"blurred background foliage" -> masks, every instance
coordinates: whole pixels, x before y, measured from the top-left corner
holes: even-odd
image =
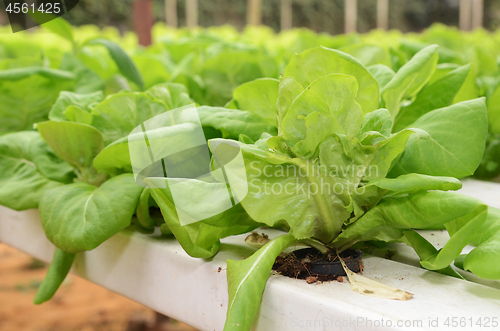
[[[389,22],[391,29],[398,29],[404,32],[420,31],[436,22],[454,26],[458,25],[458,12],[460,0],[390,0],[390,13]],[[80,0],[80,4],[65,16],[73,25],[94,24],[103,27],[107,25],[113,25],[123,31],[132,29],[132,0]],[[344,31],[344,0],[293,0],[293,26],[310,28],[318,32],[327,32],[331,34],[338,34]],[[246,24],[246,16],[247,0],[199,0],[199,24],[204,27],[216,25],[231,24],[241,29]],[[376,27],[376,0],[358,0],[358,32],[365,32]],[[263,0],[262,5],[262,23],[278,31],[280,22],[280,0]],[[484,27],[492,30],[500,27],[500,0],[484,0]],[[153,0],[155,21],[165,21],[165,9],[164,0]],[[178,18],[179,26],[185,26],[185,0],[178,0]]]

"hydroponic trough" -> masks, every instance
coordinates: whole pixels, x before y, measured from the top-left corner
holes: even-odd
[[[493,321],[500,323],[500,282],[487,282],[487,286],[457,279],[422,269],[410,264],[418,264],[415,254],[403,249],[394,258],[406,263],[397,262],[374,256],[364,257],[365,275],[389,285],[414,293],[414,298],[406,302],[385,300],[363,296],[352,291],[349,284],[336,282],[309,285],[304,281],[274,275],[268,280],[259,315],[253,330],[266,331],[315,330],[481,330],[495,330]],[[174,239],[159,239],[159,234],[148,235],[125,230],[104,243],[94,251],[78,254],[73,269],[73,273],[158,311],[202,330],[222,330],[227,306],[226,259],[240,259],[250,255],[254,250],[244,243],[245,235],[224,239],[219,254],[210,261],[190,258]],[[41,260],[50,261],[54,248],[43,233],[37,209],[19,212],[0,206],[0,241],[17,248]],[[462,191],[500,208],[500,184],[466,180]],[[441,245],[447,236],[438,231],[423,234],[437,245]],[[277,231],[265,230],[271,236],[275,236]],[[490,328],[483,326],[489,321]],[[453,328],[454,320],[459,324]]]

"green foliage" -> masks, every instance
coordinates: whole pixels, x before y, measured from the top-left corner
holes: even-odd
[[[276,106],[276,102],[278,98],[277,89],[279,85],[279,80],[267,78],[261,78],[241,85],[233,90],[233,98],[229,105],[235,105],[235,108],[249,111],[267,120],[270,125],[277,126],[277,121],[275,108]]]
[[[73,263],[76,254],[68,253],[56,248],[52,261],[46,276],[39,288],[34,299],[34,304],[41,304],[51,299],[64,280],[68,273]]]
[[[245,138],[239,144],[246,165],[247,179],[250,184],[248,194],[240,203],[253,220],[274,227],[283,226],[293,238],[300,240],[316,239],[328,247],[343,250],[359,242],[374,240],[391,241],[405,241],[420,254],[422,267],[456,276],[449,266],[473,237],[472,229],[483,226],[489,208],[476,199],[444,191],[460,189],[461,185],[457,178],[473,174],[481,159],[487,134],[487,117],[484,99],[474,99],[439,109],[428,109],[435,102],[426,90],[418,94],[427,84],[435,69],[437,61],[436,46],[423,50],[398,71],[383,89],[382,96],[393,111],[381,109],[364,114],[359,104],[358,81],[355,76],[336,73],[339,65],[328,65],[329,58],[338,60],[337,53],[324,53],[325,49],[308,50],[292,59],[278,88],[277,108],[279,135],[273,137],[263,134],[260,140],[253,143]],[[243,300],[231,288],[251,287],[254,291],[248,295],[260,294],[262,283],[269,271],[266,267],[258,268],[251,258],[234,264],[228,276],[231,305],[229,310],[225,330],[248,330],[251,326],[247,316],[254,316],[256,297],[243,310]],[[412,235],[411,229],[443,227],[456,228],[460,223],[460,229],[453,231],[451,240],[438,252],[426,242]],[[452,103],[468,76],[471,67],[462,67],[433,82],[443,90],[448,79],[459,81],[454,89],[439,104],[447,106]],[[393,117],[397,117],[402,102],[420,94],[405,110],[404,116],[413,120],[408,129],[393,133]],[[256,260],[274,259],[278,254],[266,250],[266,245],[254,255]],[[299,63],[311,70],[299,70]],[[323,56],[321,61],[311,61],[319,55]],[[246,282],[239,283],[236,273]],[[238,322],[233,322],[234,315],[238,316]]]
[[[233,235],[249,232],[258,227],[258,224],[251,220],[245,211],[238,205],[222,213],[202,221],[186,225],[181,225],[168,187],[165,189],[161,189],[155,179],[146,179],[146,183],[150,184],[150,190],[151,194],[160,208],[166,224],[186,252],[192,257],[205,258],[209,258],[213,256],[218,252],[220,245],[220,239]],[[204,201],[202,200],[197,200],[197,192],[206,192],[206,190],[200,190],[198,186],[192,186],[186,185],[186,192],[190,193],[189,197],[195,201]],[[213,206],[205,205],[200,203],[193,212],[203,212]],[[164,181],[166,179],[158,179]],[[212,185],[208,183],[205,185]]]
[[[291,76],[295,78],[298,83],[305,87],[309,86],[315,80],[328,74],[341,73],[353,76],[356,80],[362,93],[356,96],[356,100],[360,105],[364,113],[367,113],[377,109],[379,96],[379,88],[377,82],[366,68],[357,60],[351,56],[336,50],[324,48],[315,48],[293,56],[286,68],[284,73],[284,77]]]
[[[216,136],[226,138],[237,139],[241,133],[255,140],[257,140],[263,132],[276,133],[276,126],[272,124],[269,124],[269,121],[249,111],[243,111],[218,107],[201,106],[197,109],[201,123],[203,128],[211,128],[213,133],[213,129],[219,131]]]
[[[204,82],[205,86],[205,95],[204,99],[206,104],[217,106],[223,106],[231,99],[232,91],[241,84],[263,77],[278,77],[277,65],[272,59],[264,54],[253,54],[247,51],[237,51],[229,50],[224,51],[209,59],[204,63],[201,69],[200,75]]]
[[[159,100],[153,99],[149,94],[142,92],[129,92],[125,91],[113,95],[96,105],[92,112],[92,126],[96,127],[102,134],[106,145],[125,136],[135,128],[146,120],[167,111],[166,105]]]
[[[335,36],[319,35],[307,30],[292,30],[277,35],[267,28],[252,27],[241,33],[230,27],[184,30],[155,27],[156,43],[140,50],[131,36],[120,38],[114,30],[99,31],[91,27],[73,29],[63,21],[54,21],[44,45],[27,33],[0,44],[0,204],[19,210],[39,208],[44,232],[57,248],[54,261],[34,301],[40,303],[51,298],[68,272],[75,253],[93,249],[134,222],[149,232],[160,224],[162,233],[173,235],[190,257],[211,258],[219,251],[221,238],[252,231],[261,225],[284,229],[287,233],[275,239],[244,260],[228,262],[229,305],[225,330],[249,330],[258,311],[261,297],[274,260],[287,247],[296,241],[339,251],[368,241],[405,242],[416,250],[424,268],[457,277],[450,265],[470,241],[478,247],[461,259],[461,267],[487,279],[500,279],[500,270],[494,266],[500,255],[500,212],[472,198],[452,192],[461,188],[460,178],[475,174],[485,179],[500,174],[499,101],[498,36],[479,31],[464,34],[438,25],[417,36],[378,31],[363,35]],[[195,106],[213,159],[217,158],[214,149],[223,142],[236,146],[243,157],[248,185],[248,194],[228,210],[183,226],[166,178],[148,177],[141,181],[133,175],[128,142],[145,139],[143,132],[130,134],[135,128],[154,117],[184,106]],[[225,209],[215,193],[229,190],[225,182],[215,179],[182,181],[183,200],[190,200],[190,213],[201,215]],[[446,228],[452,239],[438,251],[413,229]],[[171,137],[191,135],[195,127],[175,116],[168,127],[159,127],[155,133]],[[173,138],[161,147],[171,151],[186,140]],[[216,161],[205,167],[214,171]],[[157,137],[148,136],[148,145]]]
[[[438,47],[437,45],[433,45],[427,47],[416,54],[410,61],[400,68],[391,80],[386,84],[382,90],[382,98],[386,107],[395,119],[399,111],[401,102],[416,95],[429,80],[434,72],[438,59],[438,55],[436,51]]]
[[[478,97],[475,85],[470,86],[466,86],[467,80],[471,71],[471,66],[467,65],[449,72],[431,84],[426,85],[417,95],[414,101],[407,106],[401,108],[396,117],[396,121],[394,127],[395,132],[411,125],[420,117],[431,110],[448,106],[454,104],[457,97],[460,97],[460,101],[474,99]],[[463,87],[468,90],[463,91]]]
[[[8,134],[0,137],[0,166],[2,170],[0,173],[0,204],[16,210],[23,210],[33,208],[37,208],[39,202],[45,191],[62,185],[72,180],[71,174],[72,170],[70,166],[58,159],[54,152],[41,138],[37,132],[28,131]]]
[[[81,180],[93,184],[99,184],[104,179],[95,173],[93,166],[93,160],[96,156],[104,147],[103,138],[100,132],[95,128],[89,125],[73,122],[66,122],[49,121],[38,123],[37,129],[41,136],[52,148],[59,157],[73,167]]]
[[[154,204],[152,200],[150,190],[149,188],[145,188],[142,192],[137,206],[136,213],[139,224],[145,229],[150,230],[154,230],[155,223],[150,214],[149,210]]]
[[[33,124],[47,119],[48,113],[58,96],[60,91],[71,89],[74,83],[74,75],[65,71],[39,67],[26,67],[28,68],[10,69],[0,71],[0,117],[1,121],[0,130],[0,135],[5,133],[32,129]],[[25,90],[28,85],[30,89],[29,93]]]
[[[421,117],[409,126],[424,130],[430,135],[425,137],[414,136],[409,139],[408,145],[395,167],[391,175],[395,176],[407,173],[416,172],[429,175],[442,176],[449,176],[460,178],[472,175],[480,163],[483,155],[487,132],[486,108],[483,99],[475,99],[453,105],[449,107],[431,111]]]
[[[85,183],[74,183],[46,191],[41,199],[39,207],[43,227],[48,238],[59,248],[68,253],[75,253],[94,249],[103,242],[129,225],[136,208],[137,202],[143,188],[136,184],[132,174],[124,174],[112,178],[98,187]]]
[[[116,44],[109,40],[98,38],[100,39],[94,39],[86,43],[89,45],[101,45],[106,47],[111,57],[115,62],[121,74],[134,83],[141,89],[144,87],[144,83],[140,74],[137,69],[135,65],[129,57],[120,46]]]
[[[262,295],[270,272],[275,260],[281,252],[295,241],[295,238],[289,234],[275,238],[250,257],[244,260],[238,261],[228,260],[228,284],[229,298],[227,319],[225,323],[224,330],[250,330],[259,308],[260,304],[260,299]]]
[[[82,111],[90,113],[93,107],[98,103],[104,99],[103,93],[100,91],[88,94],[83,94],[64,91],[59,94],[58,100],[56,100],[51,109],[48,116],[50,120],[57,121],[64,121],[68,120],[68,116],[66,115],[67,107],[70,106],[76,107]],[[72,116],[78,116],[75,114],[75,110],[71,110]]]
[[[498,221],[498,217],[500,217],[500,210],[495,208],[488,208],[488,214],[486,219],[480,228],[473,231],[472,244],[479,245],[466,256],[463,264],[464,270],[469,270],[480,277],[487,279],[497,279],[500,272],[500,268],[496,262],[500,256],[500,224]],[[451,229],[450,227],[449,232],[460,231],[462,228]]]

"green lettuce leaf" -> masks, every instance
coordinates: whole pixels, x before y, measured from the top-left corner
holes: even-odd
[[[469,87],[470,91],[463,91],[463,88],[469,76],[473,72],[470,65],[466,65],[458,68],[448,73],[433,83],[427,85],[418,93],[414,102],[407,106],[403,106],[397,114],[393,130],[395,132],[408,127],[423,115],[433,110],[449,106],[455,103],[455,99],[459,96],[462,102],[470,99],[474,99],[478,97],[475,86]]]
[[[121,47],[115,43],[109,40],[99,38],[91,40],[86,43],[88,45],[101,45],[105,47],[116,64],[122,75],[134,83],[140,88],[144,88],[144,83],[142,78],[134,63]]]
[[[464,257],[462,268],[470,271],[482,278],[489,279],[500,279],[500,269],[497,262],[500,257],[500,209],[488,207],[487,215],[483,224],[472,231],[472,235],[471,244],[477,247]],[[463,219],[459,219],[446,226],[449,233],[453,236],[468,225]]]
[[[317,119],[307,125],[307,117],[311,114],[317,112],[325,116],[319,121],[327,121],[328,125],[323,126],[321,130],[322,134],[316,138],[316,146],[320,142],[327,136],[334,133],[341,134],[345,133],[349,137],[354,137],[358,134],[363,122],[363,113],[359,104],[355,101],[358,90],[358,85],[356,79],[352,76],[341,74],[332,74],[321,77],[310,84],[290,105],[281,122],[281,128],[284,138],[294,145],[300,141],[305,139],[307,134],[316,134],[315,124],[319,123]],[[327,127],[331,127],[330,131]]]
[[[402,174],[417,173],[435,176],[444,176],[460,178],[472,175],[481,162],[487,135],[487,127],[486,108],[483,98],[463,102],[444,108],[428,112],[411,125],[414,128],[422,129],[430,135],[423,137],[414,135],[410,138],[403,154],[392,170],[390,176],[395,177]]]
[[[181,225],[177,213],[169,188],[158,188],[157,180],[165,181],[165,179],[144,179],[149,186],[150,192],[160,209],[166,224],[170,230],[174,235],[188,255],[193,257],[204,258],[209,258],[213,256],[218,252],[220,245],[220,239],[229,236],[248,232],[260,226],[251,220],[247,214],[239,204],[219,214],[198,222],[185,225]],[[205,206],[201,204],[196,207],[202,214]],[[192,187],[193,192],[197,192],[197,186]]]
[[[367,67],[374,65],[384,65],[389,67],[392,66],[392,61],[391,56],[388,50],[378,45],[368,44],[355,44],[343,47],[339,50],[352,56],[360,61],[364,65]]]
[[[104,99],[104,94],[100,91],[96,92],[87,94],[82,94],[71,92],[64,91],[59,94],[59,96],[49,112],[49,119],[55,121],[65,121],[69,119],[65,114],[67,107],[72,105],[76,106],[89,113],[95,105],[96,105]]]
[[[202,127],[206,130],[208,127],[221,132],[214,137],[220,137],[236,139],[242,134],[256,140],[260,137],[263,132],[274,134],[278,131],[277,130],[274,124],[270,124],[268,121],[252,112],[218,107],[201,106],[197,108]],[[205,138],[213,138],[213,136]]]
[[[459,256],[462,250],[470,241],[474,235],[474,228],[481,227],[486,219],[487,211],[487,206],[480,201],[467,196],[451,192],[429,191],[396,198],[387,198],[370,210],[344,230],[336,240],[340,243],[349,243],[368,240],[372,240],[372,235],[381,229],[390,228],[404,230],[415,228],[433,228],[441,225],[450,226],[458,221],[462,226],[459,230],[451,234],[451,238],[441,250],[426,255],[425,260],[420,261],[423,267],[430,270],[438,270],[447,268],[454,259]],[[420,246],[419,241],[415,243]]]
[[[289,108],[296,98],[304,91],[304,87],[299,83],[292,77],[282,77],[280,81],[278,92],[278,98],[276,103],[276,107],[278,118],[278,131],[280,136],[284,135],[283,134],[282,129],[282,121]]]
[[[378,108],[379,100],[379,90],[378,83],[368,70],[357,60],[351,56],[337,50],[320,47],[307,50],[299,54],[295,54],[290,61],[285,69],[284,77],[291,76],[295,78],[297,82],[303,86],[308,86],[317,79],[330,74],[339,73],[354,76],[358,83],[359,89],[363,93],[359,93],[355,99],[359,104],[364,113],[370,112]]]
[[[83,94],[88,94],[104,90],[105,86],[105,82],[99,75],[84,64],[77,58],[74,54],[66,53],[61,60],[61,69],[72,72],[76,77],[72,91],[76,93]]]
[[[434,72],[438,61],[437,45],[431,45],[418,52],[413,58],[402,67],[398,71],[387,85],[381,90],[382,98],[386,107],[395,119],[399,111],[401,102],[406,99],[415,96],[429,80]]]
[[[47,121],[47,122],[38,123],[37,128],[43,139],[48,143],[58,156],[76,169],[80,179],[84,182],[99,185],[106,177],[97,175],[93,165],[93,161],[95,157],[104,147],[103,138],[100,132],[90,125],[72,122]]]
[[[234,89],[244,83],[263,77],[278,77],[278,72],[276,63],[266,55],[247,51],[227,50],[220,53],[213,57],[208,59],[202,66],[200,75],[204,81],[205,89],[205,99],[207,105],[218,106],[224,106],[232,97],[232,93]]]
[[[488,99],[487,103],[489,128],[490,132],[496,134],[500,134],[500,83],[496,88],[492,94]]]
[[[474,173],[474,177],[481,179],[491,179],[497,177],[500,173],[500,136],[497,134],[490,134],[487,139],[486,146],[481,162],[479,166]]]
[[[148,209],[152,206],[151,202],[152,198],[149,188],[145,188],[142,192],[137,206],[136,213],[137,219],[140,225],[145,229],[150,230],[154,230],[155,222],[152,218]]]
[[[190,97],[187,89],[184,85],[175,83],[168,82],[166,83],[158,84],[153,86],[146,91],[146,93],[162,101],[166,106],[168,110],[170,110],[184,106],[189,105],[194,103]]]
[[[34,299],[34,304],[41,304],[51,299],[66,277],[70,270],[74,260],[75,254],[71,253],[67,253],[57,248],[56,249],[53,258],[44,280],[38,289],[36,295]]]
[[[33,124],[47,119],[48,113],[61,91],[72,89],[74,84],[74,75],[70,72],[39,67],[33,68],[26,68],[6,70],[0,71],[0,135],[10,132],[25,130],[29,130],[33,128]],[[61,78],[60,72],[69,75],[65,80]]]
[[[104,138],[105,146],[121,138],[126,136],[136,127],[145,121],[168,110],[165,104],[161,101],[150,96],[149,94],[141,92],[131,92],[125,91],[112,95],[97,105],[92,111],[92,126],[96,127],[102,134]]]
[[[263,118],[271,125],[275,126],[277,125],[276,104],[278,97],[278,92],[280,81],[276,79],[266,78],[261,78],[241,85],[233,90],[233,99],[232,101],[236,103],[238,109],[249,111]]]
[[[66,110],[64,114],[69,121],[84,124],[90,125],[92,122],[92,115],[91,113],[86,111],[79,107],[77,106],[71,105],[66,108]]]
[[[66,163],[61,160],[55,155],[53,150],[42,140],[38,132],[32,131],[24,131],[5,135],[0,138],[0,167],[2,170],[0,173],[0,204],[16,210],[23,210],[38,207],[41,198],[47,190],[60,186],[64,183],[70,182],[74,176],[72,168]]]
[[[405,240],[415,251],[418,255],[422,261],[426,260],[438,254],[438,250],[429,242],[419,234],[412,230],[404,231]],[[449,265],[443,269],[435,270],[442,274],[448,275],[456,278],[463,279],[463,277],[457,272]]]
[[[105,147],[95,158],[93,161],[93,166],[99,173],[108,174],[112,176],[122,173],[133,173],[132,169],[130,157],[128,141],[128,137],[123,137]]]
[[[274,239],[260,249],[250,257],[240,261],[227,260],[227,277],[228,281],[229,301],[226,322],[225,321],[224,331],[235,331],[237,330],[246,331],[250,330],[259,309],[261,300],[269,274],[276,259],[282,251],[295,242],[295,238],[291,234],[287,234]]]
[[[143,188],[137,185],[132,174],[124,174],[110,179],[98,187],[85,183],[75,183],[45,191],[39,205],[41,221],[47,238],[60,249],[68,253],[74,253],[91,250],[95,248],[114,235],[128,226],[136,209],[137,203]]]
[[[412,173],[413,174],[402,175],[396,178],[377,178],[372,180],[367,183],[366,188],[372,185],[384,190],[395,192],[399,194],[413,194],[421,191],[438,190],[445,191],[461,189],[462,184],[458,179],[451,177],[444,177],[430,176]]]
[[[144,81],[145,88],[149,88],[157,84],[163,83],[169,81],[171,77],[171,74],[174,70],[175,65],[167,57],[162,54],[156,54],[145,52],[141,53],[132,55],[132,59],[140,75]]]
[[[395,72],[389,67],[382,64],[378,64],[367,67],[369,71],[377,81],[379,85],[380,89],[382,89],[392,80],[395,75]]]

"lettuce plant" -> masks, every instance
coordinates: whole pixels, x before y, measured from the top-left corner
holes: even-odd
[[[413,55],[431,44],[440,44],[438,51],[439,56],[437,68],[430,81],[421,93],[434,97],[427,99],[431,103],[444,103],[449,94],[454,94],[453,90],[460,89],[454,98],[464,100],[484,95],[487,99],[489,134],[483,159],[474,176],[481,179],[492,179],[500,175],[500,152],[499,127],[500,123],[498,119],[500,114],[498,105],[500,90],[498,82],[499,66],[497,59],[500,52],[498,45],[498,33],[490,33],[482,29],[477,29],[472,32],[465,32],[439,24],[435,24],[421,34],[404,36],[399,33],[397,40],[391,39],[389,34],[373,32],[361,37],[366,42],[372,42],[380,46],[385,44],[389,41],[397,47],[398,52],[404,57]],[[471,66],[465,82],[461,80],[457,71],[466,72],[463,66]],[[379,65],[372,68],[378,75],[380,72],[387,73],[387,67],[382,72]],[[426,102],[420,105],[432,110],[434,106]],[[409,110],[420,103],[415,103]],[[448,76],[446,84],[444,75]],[[405,121],[400,124],[411,124]],[[394,128],[400,128],[398,123]],[[376,64],[384,64],[380,61]],[[451,71],[455,71],[454,76]],[[440,84],[436,80],[441,80]]]
[[[151,197],[150,189],[139,186],[133,176],[127,137],[132,129],[149,119],[173,109],[193,103],[183,85],[172,83],[163,83],[142,92],[122,91],[103,100],[102,93],[79,94],[68,92],[62,92],[49,113],[49,120],[36,124],[37,131],[24,131],[7,134],[0,138],[0,193],[0,204],[18,210],[38,207],[46,236],[57,248],[49,271],[35,299],[36,303],[44,302],[53,295],[69,270],[76,253],[93,249],[112,236],[130,225],[134,214],[139,225],[150,231],[156,225],[148,209],[157,205]],[[250,231],[260,225],[251,219],[240,205],[200,223],[182,227],[173,215],[165,214],[166,224],[162,229],[164,233],[174,233],[185,250],[193,257],[209,258],[217,253],[221,238]],[[256,140],[262,132],[276,132],[276,128],[257,115],[247,111],[204,106],[197,109],[206,137],[235,138],[242,133]]]
[[[60,102],[55,107],[61,111],[65,111],[64,100],[57,99],[61,92],[65,93],[66,99],[70,99],[78,105],[78,95],[94,93],[94,101],[101,101],[103,92],[113,93],[123,89],[130,89],[129,80],[135,88],[143,89],[144,82],[133,62],[120,46],[115,43],[105,39],[95,38],[83,43],[76,42],[70,25],[62,17],[44,24],[44,26],[68,41],[72,47],[72,52],[61,49],[61,54],[54,58],[52,54],[46,55],[35,52],[36,56],[22,56],[11,58],[0,59],[0,118],[2,122],[0,129],[0,135],[7,133],[31,129],[35,123],[47,120],[49,111],[54,108],[54,102]],[[109,76],[101,76],[103,69],[94,64],[98,62],[111,68]],[[122,83],[117,85],[115,81],[121,79]],[[17,46],[21,48],[30,44]],[[25,93],[28,87],[30,93]]]
[[[161,231],[175,236],[189,256],[208,259],[218,252],[221,238],[247,232],[263,225],[282,229],[287,233],[276,238],[243,261],[228,261],[229,305],[225,330],[250,330],[274,260],[285,248],[299,242],[323,250],[343,250],[376,240],[404,242],[415,249],[427,269],[459,277],[449,266],[452,261],[484,278],[499,279],[500,235],[500,211],[452,191],[462,187],[458,179],[472,175],[482,161],[487,177],[496,172],[498,149],[498,97],[490,78],[498,68],[490,56],[474,45],[472,66],[460,53],[462,49],[447,49],[427,43],[441,41],[448,32],[428,32],[420,42],[406,40],[397,47],[379,38],[376,46],[359,40],[375,41],[377,36],[319,36],[300,30],[287,32],[271,39],[266,31],[248,30],[241,37],[251,39],[262,33],[266,42],[256,42],[258,47],[232,42],[232,38],[205,34],[194,36],[179,31],[179,41],[164,41],[133,56],[138,68],[118,46],[104,39],[78,44],[70,27],[58,19],[50,29],[70,41],[74,49],[60,60],[60,70],[47,67],[40,59],[3,60],[0,75],[0,115],[2,122],[0,146],[0,204],[19,210],[38,207],[46,235],[57,247],[53,262],[34,302],[40,303],[52,297],[70,268],[76,253],[93,249],[135,221],[147,231],[159,225],[149,207],[159,207],[163,216]],[[225,107],[200,106],[198,112],[205,135],[213,148],[221,142],[237,145],[244,158],[249,191],[238,205],[218,215],[185,226],[180,223],[169,188],[142,187],[134,182],[127,137],[131,130],[152,117],[194,102],[219,106],[232,97]],[[439,252],[413,229],[446,228],[452,238]],[[23,85],[36,84],[40,93],[22,99]],[[478,246],[470,254],[456,258],[468,242]],[[280,79],[268,78],[253,79],[263,76],[275,77],[284,60],[289,61]],[[299,51],[320,44],[343,49],[314,48],[292,56],[290,50]],[[110,92],[130,88],[128,81],[143,92],[126,91],[103,97]],[[186,186],[186,195],[197,201],[197,188]],[[8,132],[29,129],[37,121],[37,131]],[[484,99],[477,96],[488,95],[488,118]],[[184,84],[166,83],[153,85],[165,79]],[[113,61],[100,61],[104,52]],[[192,207],[201,212],[206,206],[199,204]],[[128,80],[115,79],[118,71]],[[490,143],[482,158],[486,140]],[[491,133],[487,139],[488,119]]]
[[[259,112],[268,111],[267,119],[275,115],[279,135],[264,134],[256,141],[241,135],[238,144],[245,160],[249,190],[241,205],[252,219],[267,226],[283,228],[287,233],[272,240],[247,259],[240,261],[228,261],[229,304],[225,330],[249,330],[257,313],[261,296],[275,259],[288,246],[301,242],[325,252],[331,249],[341,251],[370,240],[406,242],[420,255],[422,267],[458,277],[449,265],[474,236],[474,229],[490,224],[498,224],[497,211],[472,198],[451,191],[459,189],[462,185],[456,178],[471,175],[480,163],[487,133],[487,119],[484,99],[472,99],[434,110],[419,106],[422,90],[435,71],[438,58],[435,45],[423,50],[397,72],[382,89],[369,71],[350,55],[331,49],[319,48],[308,50],[292,58],[279,82],[255,81],[246,85],[245,89],[265,91],[273,84],[276,92],[235,94],[232,105],[258,105]],[[499,253],[497,241],[496,251],[489,254],[471,253],[466,259],[465,267],[482,277],[500,277],[497,269],[494,273],[487,264],[479,268],[478,259],[493,262]],[[452,238],[441,250],[437,250],[412,229],[446,227]],[[405,123],[399,131],[393,128],[404,119]],[[463,68],[461,73],[461,77],[467,77],[467,68]],[[427,103],[435,102],[431,96]],[[435,93],[429,90],[424,96]],[[452,92],[441,90],[445,95]],[[386,107],[378,109],[380,103]],[[274,96],[276,102],[269,101]]]

